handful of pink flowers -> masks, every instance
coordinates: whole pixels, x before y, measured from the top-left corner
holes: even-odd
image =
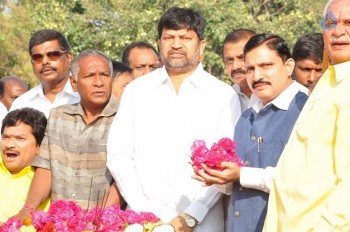
[[[191,152],[192,154],[191,159],[194,165],[198,169],[202,169],[201,164],[206,164],[209,168],[219,170],[223,170],[219,166],[219,164],[225,161],[230,162],[236,163],[239,167],[244,166],[244,163],[240,160],[235,151],[236,146],[235,142],[228,138],[221,138],[218,142],[213,144],[209,151],[204,140],[195,140],[191,148]]]

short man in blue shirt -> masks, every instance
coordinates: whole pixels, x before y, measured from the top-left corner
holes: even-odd
[[[236,126],[234,139],[237,145],[236,153],[246,165],[240,168],[236,164],[228,162],[222,163],[223,171],[218,171],[202,166],[208,174],[201,170],[197,170],[194,178],[204,182],[204,185],[233,183],[230,206],[229,210],[227,231],[243,231],[247,232],[254,231],[261,231],[266,214],[269,188],[274,169],[287,141],[296,120],[307,99],[307,94],[300,92],[301,86],[290,78],[295,64],[287,45],[283,39],[275,35],[269,34],[260,34],[252,37],[244,47],[245,64],[247,71],[247,83],[259,100],[254,105],[242,114]]]

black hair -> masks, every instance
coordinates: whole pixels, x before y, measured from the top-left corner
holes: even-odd
[[[29,43],[29,53],[32,54],[32,48],[37,45],[48,41],[57,40],[59,45],[63,52],[64,51],[68,52],[70,51],[70,47],[68,42],[66,38],[59,32],[54,30],[48,29],[41,29],[43,30],[36,31],[31,37]]]
[[[195,32],[200,40],[204,40],[205,20],[201,13],[194,10],[190,8],[186,8],[172,7],[165,12],[160,19],[158,25],[158,38],[161,38],[163,29],[174,29],[172,30],[186,29],[191,30]]]
[[[294,46],[292,55],[294,60],[297,61],[307,59],[313,60],[314,62],[318,64],[322,63],[323,59],[323,55],[324,45],[323,35],[320,33],[311,33],[303,36],[299,38]]]
[[[223,49],[225,44],[228,43],[235,43],[239,42],[244,39],[249,39],[257,33],[249,29],[237,29],[227,35],[224,40],[222,50],[222,57],[223,55]]]
[[[158,53],[154,47],[150,44],[146,42],[138,41],[130,44],[123,50],[122,57],[122,63],[128,66],[130,66],[129,58],[131,50],[134,48],[146,49],[150,49],[154,51],[158,58]]]
[[[290,50],[285,40],[278,36],[273,34],[268,34],[262,33],[264,34],[258,34],[250,38],[244,48],[244,55],[255,48],[265,44],[268,48],[277,52],[278,56],[280,56],[283,61],[284,62],[288,60],[291,56]]]
[[[26,107],[27,108],[23,108],[12,111],[9,112],[2,121],[1,133],[2,135],[6,127],[16,126],[19,122],[31,126],[32,130],[32,133],[35,138],[37,144],[40,145],[43,139],[45,131],[47,124],[47,120],[44,114],[41,112],[35,109]]]
[[[116,77],[125,73],[127,73],[131,74],[133,69],[128,66],[120,62],[112,60],[113,72],[112,78],[116,78]]]

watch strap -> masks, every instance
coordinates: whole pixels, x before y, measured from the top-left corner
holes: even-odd
[[[185,213],[182,213],[180,216],[184,219],[188,227],[193,228],[198,224],[198,221],[193,217]]]

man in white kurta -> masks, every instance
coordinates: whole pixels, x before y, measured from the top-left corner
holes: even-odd
[[[178,96],[174,90],[167,72],[164,67],[132,82],[124,92],[123,98],[117,115],[111,127],[108,142],[108,166],[116,180],[121,191],[130,208],[139,211],[152,211],[166,223],[181,213],[186,212],[194,217],[201,222],[210,209],[221,195],[212,187],[203,187],[197,182],[191,179],[193,172],[190,162],[190,148],[194,140],[199,139],[206,141],[209,147],[221,137],[233,137],[234,124],[240,113],[238,99],[232,88],[204,71],[202,65],[198,65],[197,70],[183,81]],[[218,229],[218,223],[223,220],[221,205],[217,204],[205,220],[205,224],[212,224],[213,229],[200,231],[223,231]]]
[[[208,147],[223,137],[233,138],[234,125],[240,114],[240,106],[238,96],[230,86],[207,73],[200,62],[204,48],[202,38],[195,31],[184,28],[174,30],[167,27],[167,23],[161,20],[158,26],[162,29],[158,42],[164,67],[135,80],[126,87],[117,115],[111,126],[107,146],[107,165],[116,181],[120,191],[131,209],[138,211],[150,211],[160,217],[163,222],[172,224],[177,231],[181,228],[185,231],[220,232],[224,231],[223,212],[222,203],[219,199],[222,195],[213,187],[202,187],[200,183],[192,179],[193,171],[190,161],[190,148],[194,140],[199,139],[206,141]],[[192,228],[183,217],[183,213],[195,219],[197,224]],[[172,67],[182,62],[191,67],[190,71]],[[185,12],[193,13],[192,9],[171,8],[172,13]],[[181,84],[177,83],[182,74],[183,78]],[[184,56],[193,63],[185,62]],[[174,41],[167,45],[168,40]]]

